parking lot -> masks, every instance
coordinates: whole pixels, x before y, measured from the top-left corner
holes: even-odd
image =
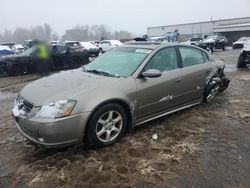
[[[218,50],[212,54],[226,62],[226,72],[231,81],[230,85],[226,92],[219,95],[212,103],[204,104],[178,112],[151,122],[144,124],[122,138],[120,142],[112,146],[96,150],[87,150],[82,145],[59,150],[46,150],[29,143],[19,132],[15,126],[11,114],[14,99],[18,91],[28,83],[39,78],[37,74],[14,77],[0,77],[0,187],[94,187],[98,185],[104,187],[250,187],[250,163],[249,159],[250,151],[250,72],[249,68],[237,69],[236,64],[240,50],[229,50],[225,52]],[[158,138],[151,139],[156,133]]]

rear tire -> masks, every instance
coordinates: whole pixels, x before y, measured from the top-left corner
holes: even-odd
[[[205,102],[211,102],[215,97],[218,93],[219,93],[222,82],[219,78],[215,78],[211,80],[208,84],[205,89],[204,95],[204,99],[202,100]]]
[[[94,148],[105,147],[113,144],[120,140],[121,138],[125,133],[127,125],[127,118],[126,113],[123,107],[118,104],[114,103],[109,103],[111,104],[104,105],[97,109],[91,117],[86,128],[85,135],[85,140],[87,147],[92,148]]]
[[[243,53],[241,54],[240,55],[238,59],[237,66],[238,68],[242,68],[246,67],[245,58]]]

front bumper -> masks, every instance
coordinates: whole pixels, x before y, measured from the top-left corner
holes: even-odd
[[[29,140],[34,143],[47,148],[57,148],[64,147],[72,145],[81,144],[83,141],[84,132],[86,125],[88,117],[90,113],[86,112],[88,113],[83,113],[63,118],[55,119],[38,118],[38,117],[27,118],[19,116],[18,117],[13,115],[15,120],[15,123],[20,132]]]

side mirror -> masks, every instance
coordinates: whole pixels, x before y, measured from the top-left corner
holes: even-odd
[[[160,77],[162,74],[162,72],[156,69],[150,69],[142,73],[143,78],[144,77],[153,78]]]

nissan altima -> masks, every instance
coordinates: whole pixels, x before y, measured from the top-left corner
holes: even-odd
[[[47,147],[64,147],[70,145],[85,143],[90,147],[102,147],[110,145],[120,140],[125,133],[136,126],[171,113],[205,102],[211,102],[218,93],[223,91],[228,87],[229,81],[224,74],[224,63],[216,60],[204,50],[194,46],[178,44],[152,45],[123,45],[112,50],[95,59],[95,60],[79,69],[61,72],[38,80],[30,83],[21,90],[16,98],[14,107],[12,111],[17,127],[22,134],[29,140],[34,143]]]

